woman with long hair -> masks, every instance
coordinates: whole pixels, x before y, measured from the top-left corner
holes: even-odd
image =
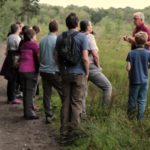
[[[19,69],[21,80],[22,85],[23,89],[23,97],[24,115],[25,119],[30,120],[39,118],[40,117],[36,116],[35,112],[33,109],[33,101],[34,93],[37,81],[38,73],[38,69],[39,63],[38,59],[39,51],[39,46],[37,42],[35,40],[36,34],[34,30],[32,29],[27,29],[25,33],[24,31],[24,39],[21,45],[20,50],[20,56]]]
[[[110,82],[107,78],[102,72],[102,69],[99,62],[99,50],[96,43],[95,38],[93,34],[93,28],[91,22],[87,20],[84,20],[80,22],[80,31],[84,33],[85,33],[86,37],[87,35],[88,40],[88,44],[89,50],[88,48],[89,54],[90,65],[89,72],[89,76],[88,80],[90,81],[103,91],[102,101],[102,105],[108,105],[110,103],[112,91],[112,86]],[[86,92],[83,102],[83,108],[82,115],[85,116],[86,114],[86,97],[87,93]]]

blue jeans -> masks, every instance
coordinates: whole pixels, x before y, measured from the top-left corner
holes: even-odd
[[[138,84],[132,85],[129,86],[129,93],[128,108],[128,115],[131,115],[133,111],[134,112],[136,109],[137,106],[138,108],[137,120],[138,119],[142,119],[144,118],[144,114],[146,105],[147,98],[148,84],[146,83],[142,84]]]

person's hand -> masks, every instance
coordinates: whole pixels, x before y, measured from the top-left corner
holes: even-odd
[[[128,42],[133,43],[135,41],[134,38],[135,37],[129,36],[128,37]]]
[[[4,55],[7,56],[8,52],[9,51],[5,51]]]
[[[85,77],[88,81],[89,74],[86,74]]]
[[[128,36],[126,35],[127,36],[123,36],[123,39],[124,41],[128,41]]]
[[[126,36],[128,35],[124,36],[123,35],[123,40],[128,42],[132,44],[133,43],[135,42],[135,38],[131,36]]]

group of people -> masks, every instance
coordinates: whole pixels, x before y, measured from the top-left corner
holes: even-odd
[[[11,26],[11,31],[8,36],[7,41],[6,59],[5,60],[2,68],[1,73],[8,81],[7,86],[7,103],[20,104],[23,102],[24,114],[24,118],[28,120],[40,118],[35,114],[33,99],[38,82],[37,80],[39,72],[42,80],[43,94],[43,104],[47,124],[53,119],[53,113],[51,109],[51,102],[52,86],[56,89],[60,97],[62,104],[61,113],[61,123],[60,134],[62,143],[65,142],[72,137],[76,136],[79,128],[81,116],[86,116],[86,99],[88,92],[88,81],[90,81],[103,91],[101,102],[102,102],[102,106],[107,106],[110,104],[112,91],[112,86],[107,77],[103,74],[99,59],[99,50],[95,40],[94,34],[91,22],[88,20],[84,20],[80,21],[80,31],[78,30],[79,20],[78,16],[74,13],[70,13],[66,19],[66,25],[68,30],[58,35],[59,26],[56,20],[52,20],[49,24],[49,33],[41,39],[39,44],[36,39],[36,34],[41,30],[36,26],[32,27],[28,26],[23,27],[21,23],[16,23]],[[125,36],[124,40],[132,44],[133,51],[129,52],[127,59],[127,69],[129,72],[130,88],[128,106],[128,114],[131,114],[136,107],[137,103],[139,107],[138,115],[138,119],[144,118],[148,80],[148,64],[150,61],[150,55],[147,49],[149,45],[150,33],[149,29],[144,24],[144,19],[140,16],[144,15],[139,12],[134,14],[135,24],[137,23],[137,26],[132,36]],[[23,101],[16,99],[15,90],[18,76],[19,78],[21,87],[23,92]],[[144,33],[148,31],[148,35]],[[142,47],[146,44],[146,48]],[[137,17],[140,21],[137,21]],[[140,26],[138,23],[141,22]],[[138,32],[143,31],[145,32]]]
[[[148,70],[150,62],[150,29],[144,22],[144,14],[141,12],[137,12],[133,14],[133,18],[135,26],[135,28],[132,36],[125,36],[123,37],[125,41],[131,44],[131,51],[128,53],[126,61],[127,61],[127,65],[126,68],[129,74],[129,92],[128,107],[127,112],[129,120],[130,119],[134,119],[135,117],[140,120],[144,118],[144,115],[147,101],[148,85]]]

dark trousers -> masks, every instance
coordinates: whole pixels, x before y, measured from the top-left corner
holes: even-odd
[[[83,98],[85,91],[86,79],[84,75],[66,74],[68,75],[62,75],[63,88],[64,100],[62,105],[61,122],[61,133],[62,135],[69,134],[67,133],[71,130],[74,130],[78,128],[80,123],[80,117],[82,110],[82,104]]]
[[[20,74],[21,73],[17,72],[17,76],[16,85],[16,89],[15,89],[17,94],[17,92],[22,92],[23,89],[22,88],[21,83]]]
[[[37,73],[20,73],[21,80],[21,84],[23,88],[23,99],[24,113],[24,117],[28,117],[35,116],[35,113],[32,108],[33,106],[33,100],[35,88],[37,81]]]
[[[13,79],[9,79],[7,83],[7,98],[8,102],[11,102],[15,100],[16,98],[15,92],[16,82],[16,78],[14,77]]]
[[[47,115],[51,114],[51,101],[52,87],[54,87],[57,91],[62,101],[63,101],[62,83],[62,81],[61,77],[58,73],[54,74],[46,73],[41,72],[40,74],[42,78],[43,94],[43,102],[45,114]]]

